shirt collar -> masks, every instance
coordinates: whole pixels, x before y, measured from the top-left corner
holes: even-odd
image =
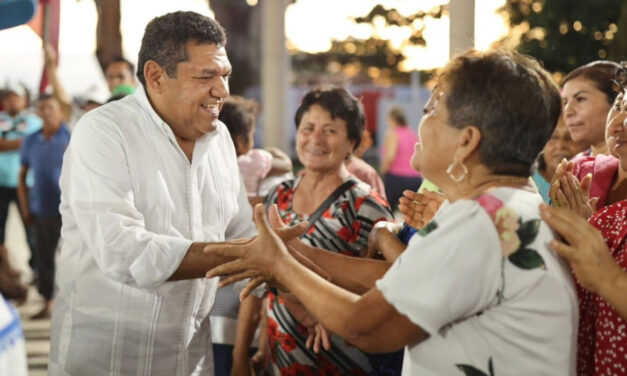
[[[69,131],[67,127],[65,122],[62,122],[59,128],[56,132],[52,135],[51,140],[55,140],[57,138],[62,136],[69,135]],[[43,128],[42,128],[37,131],[37,134],[40,140],[45,140],[43,133]]]
[[[133,95],[141,106],[143,108],[147,111],[151,119],[158,127],[174,144],[178,145],[174,134],[171,128],[160,116],[154,109],[143,86],[139,83]],[[215,130],[207,133],[197,140],[196,144],[202,144],[209,140],[219,132],[224,131],[220,125]]]

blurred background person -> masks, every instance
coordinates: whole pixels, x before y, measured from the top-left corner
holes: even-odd
[[[616,62],[606,61],[596,61],[579,67],[567,74],[562,82],[562,95],[564,103],[564,119],[573,140],[584,144],[587,149],[580,157],[591,156],[608,153],[604,135],[607,115],[618,93],[613,87],[613,82],[617,69],[621,67]]]
[[[362,159],[363,154],[371,147],[373,143],[372,136],[368,129],[364,129],[362,133],[362,138],[360,144],[348,158],[346,162],[346,167],[349,172],[360,180],[371,186],[373,190],[379,194],[384,198],[387,198],[383,181],[375,168]]]
[[[562,115],[551,137],[538,157],[537,162],[538,166],[536,171],[532,177],[537,187],[540,194],[545,202],[550,202],[550,197],[549,193],[550,187],[550,183],[559,163],[564,159],[569,160],[584,149],[581,144],[573,141]]]
[[[54,291],[55,261],[56,249],[60,238],[61,224],[61,216],[59,210],[61,195],[59,183],[64,153],[69,143],[70,134],[65,124],[61,105],[54,96],[44,94],[37,101],[37,112],[43,121],[43,126],[40,130],[26,137],[23,142],[20,151],[21,167],[19,175],[19,181],[18,192],[22,214],[26,222],[34,225],[36,237],[35,245],[36,263],[38,273],[37,288],[44,300],[44,307],[31,319],[46,319],[50,317]],[[29,170],[33,171],[34,183],[30,191],[27,185],[26,178]]]
[[[105,79],[110,92],[113,93],[116,88],[121,85],[127,85],[133,88],[137,86],[135,78],[135,65],[123,57],[119,56],[111,60],[105,67]]]
[[[20,155],[19,150],[24,138],[40,129],[42,125],[41,119],[27,111],[28,101],[28,93],[23,85],[10,80],[0,93],[0,98],[4,111],[0,113],[0,246],[5,247],[7,221],[9,206],[12,202],[19,206],[17,193],[18,179],[20,168]],[[31,230],[22,217],[28,244],[31,255],[29,264],[36,275],[36,270],[34,252],[34,242]],[[28,175],[26,185],[32,185],[32,177]]]
[[[227,126],[234,144],[238,159],[238,165],[247,190],[249,199],[253,202],[260,202],[268,191],[261,187],[271,185],[272,188],[285,179],[292,177],[292,161],[286,153],[276,148],[263,149],[254,147],[254,141],[256,118],[258,114],[258,103],[240,96],[230,96],[225,101],[218,118]]]
[[[409,161],[414,152],[415,144],[419,141],[415,131],[408,127],[404,111],[399,107],[394,107],[388,112],[387,130],[382,150],[382,157],[380,169],[389,203],[393,210],[397,209],[399,200],[404,190],[408,190],[417,191],[421,184],[422,180],[420,173],[412,168]]]

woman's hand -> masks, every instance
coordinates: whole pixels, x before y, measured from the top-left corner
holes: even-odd
[[[422,194],[409,190],[405,190],[399,201],[399,209],[403,214],[404,222],[417,229],[422,229],[425,225],[429,223],[444,201],[445,199],[443,194],[426,190]]]
[[[564,208],[568,208],[574,211],[580,216],[585,219],[589,218],[596,210],[596,206],[598,199],[589,197],[592,178],[591,174],[586,175],[581,183],[573,173],[574,166],[573,162],[564,160],[558,165],[550,186],[549,194],[554,206]]]
[[[264,282],[275,280],[277,268],[282,262],[293,258],[289,252],[284,242],[288,242],[302,235],[307,228],[307,222],[295,226],[280,228],[275,231],[271,229],[266,218],[263,204],[257,204],[254,209],[254,220],[258,230],[258,235],[250,241],[240,244],[226,246],[216,252],[224,256],[235,257],[235,260],[216,267],[205,274],[209,278],[217,276],[227,276],[220,283],[220,287],[248,278],[252,279],[240,294],[240,299],[246,298],[253,290]]]
[[[281,293],[285,306],[293,317],[303,325],[308,331],[308,337],[306,341],[306,347],[313,350],[315,353],[319,353],[321,346],[326,350],[330,350],[330,334],[306,308],[302,305],[298,299],[291,294],[287,294]]]
[[[541,207],[542,218],[557,232],[566,240],[551,240],[550,247],[569,261],[572,269],[581,285],[590,291],[600,294],[603,289],[612,285],[622,272],[621,268],[615,262],[600,232],[591,225],[568,209],[551,207],[543,203]]]
[[[386,221],[380,221],[375,224],[370,233],[368,239],[368,246],[365,258],[382,259],[383,255],[381,248],[381,244],[380,239],[387,235],[392,235],[395,237],[397,236],[402,227],[402,224]]]

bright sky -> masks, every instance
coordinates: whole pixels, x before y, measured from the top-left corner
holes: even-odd
[[[404,14],[411,14],[421,9],[427,10],[444,2],[440,0],[299,0],[289,6],[286,15],[286,32],[289,43],[304,51],[314,52],[328,50],[332,38],[343,39],[349,36],[368,37],[374,32],[390,40],[393,46],[401,46],[411,33],[407,28],[373,28],[367,25],[355,25],[348,17],[364,15],[377,3],[382,2],[389,8],[394,7]],[[59,74],[71,95],[95,90],[103,97],[107,95],[102,75],[93,55],[95,48],[96,9],[93,0],[61,0],[61,24],[60,47],[61,60]],[[43,63],[40,50],[40,40],[26,25],[0,31],[0,41],[3,51],[0,55],[0,86],[9,77],[17,77],[30,87],[35,89],[39,80]],[[205,0],[121,0],[122,30],[125,55],[135,62],[145,25],[154,17],[175,10],[191,10],[207,15],[212,15]],[[448,58],[449,43],[448,38],[449,18],[445,17],[439,20],[427,18],[424,36],[427,42],[427,48],[416,47],[405,49],[408,58],[404,69],[429,69],[444,65]],[[475,22],[476,47],[483,50],[508,31],[502,19],[495,11],[505,0],[475,0],[477,18]]]
[[[352,36],[360,38],[367,38],[375,32],[380,36],[391,41],[392,45],[398,48],[410,37],[411,31],[409,27],[373,28],[369,25],[357,25],[348,18],[365,15],[378,3],[384,3],[386,8],[395,8],[403,15],[413,14],[420,10],[426,11],[449,1],[443,0],[341,0],[299,0],[289,6],[286,15],[286,33],[290,42],[301,50],[312,52],[324,51],[330,49],[332,37],[339,40]],[[404,70],[421,69],[430,69],[443,66],[449,58],[449,18],[447,16],[440,19],[426,18],[424,36],[427,43],[426,48],[412,46],[404,49],[408,58]],[[475,28],[475,44],[478,49],[487,49],[492,42],[501,38],[508,31],[503,18],[494,11],[504,4],[506,0],[475,0],[476,13]],[[331,24],[334,27],[324,27]],[[332,12],[326,11],[333,8]]]

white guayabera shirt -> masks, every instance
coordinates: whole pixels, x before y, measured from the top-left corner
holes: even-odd
[[[53,375],[213,375],[209,314],[213,303],[218,280],[197,279],[172,282],[165,282],[177,268],[193,241],[216,242],[253,236],[255,232],[250,205],[238,171],[235,151],[227,129],[223,124],[196,142],[191,163],[180,149],[170,128],[151,107],[143,88],[138,88],[135,94],[87,113],[78,123],[66,153],[60,183],[62,191],[63,247],[60,256],[57,277],[59,291],[53,312],[49,372]]]
[[[433,375],[538,376],[575,375],[575,359],[578,307],[573,283],[567,264],[547,247],[554,234],[540,218],[539,209],[542,200],[539,193],[509,188],[498,188],[473,200],[460,200],[442,207],[429,225],[411,239],[406,250],[395,262],[384,277],[377,282],[377,287],[390,304],[430,335],[425,341],[405,347],[403,375]]]

